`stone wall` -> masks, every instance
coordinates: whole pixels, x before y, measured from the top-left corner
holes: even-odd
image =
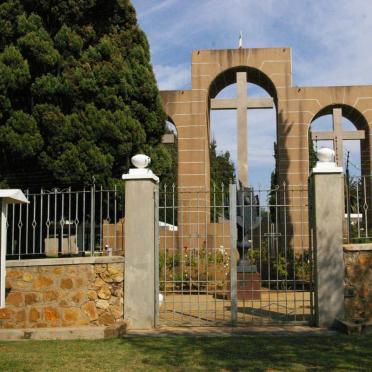
[[[6,305],[4,309],[0,309],[0,328],[16,328],[57,327],[87,325],[110,325],[123,318],[124,257],[85,257],[84,258],[46,259],[14,261],[7,261],[6,284]]]
[[[345,319],[349,321],[372,321],[372,244],[351,244],[349,245],[344,245],[345,280]]]

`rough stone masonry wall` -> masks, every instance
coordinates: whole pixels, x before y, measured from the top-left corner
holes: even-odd
[[[0,310],[0,328],[17,328],[56,327],[90,325],[110,325],[123,318],[124,257],[88,257],[84,258],[50,259],[19,261],[7,261],[6,284],[7,291],[5,308]]]
[[[372,244],[357,244],[355,245],[344,245],[344,252],[345,276],[345,318],[349,321],[372,321]]]

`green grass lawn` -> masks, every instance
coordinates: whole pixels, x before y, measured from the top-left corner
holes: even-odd
[[[121,339],[93,341],[34,341],[0,342],[0,371],[157,371],[183,371],[200,370],[219,371],[262,370],[266,371],[343,370],[359,370],[372,371],[372,336],[356,337],[338,335],[336,336],[267,336],[194,338],[190,337],[136,337]]]

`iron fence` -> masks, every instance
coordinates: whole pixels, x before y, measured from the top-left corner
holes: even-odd
[[[350,177],[346,174],[345,179],[345,215],[343,233],[344,231],[344,241],[348,243],[365,243],[372,242],[372,210],[371,206],[372,196],[372,176],[356,176]]]
[[[269,190],[246,188],[238,190],[234,184],[227,187],[222,186],[208,191],[184,191],[165,186],[160,187],[160,201],[159,210],[160,228],[159,287],[162,299],[159,314],[160,324],[192,326],[257,323],[310,322],[313,316],[312,241],[308,227],[308,208],[307,187],[301,186],[289,188],[285,185]]]
[[[117,188],[109,189],[93,186],[76,192],[70,188],[64,189],[42,190],[38,193],[24,192],[30,204],[7,205],[7,259],[53,257],[77,255],[124,254],[124,224],[123,220],[124,212],[124,198],[122,190]]]

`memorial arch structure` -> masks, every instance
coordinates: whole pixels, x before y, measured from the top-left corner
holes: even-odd
[[[361,144],[362,169],[363,175],[371,175],[372,85],[344,86],[305,87],[294,86],[292,79],[292,63],[291,48],[278,48],[236,49],[214,50],[196,50],[192,52],[191,71],[191,89],[187,90],[161,91],[161,98],[165,112],[175,125],[178,133],[178,190],[183,193],[198,191],[205,193],[205,203],[208,204],[210,189],[210,167],[209,156],[211,103],[216,95],[226,86],[237,82],[238,73],[245,73],[247,82],[259,85],[271,96],[276,112],[277,160],[276,167],[279,183],[284,183],[289,187],[301,186],[307,190],[309,171],[309,128],[311,123],[320,116],[333,113],[335,117],[345,116],[354,124],[359,131],[364,131],[358,138]],[[296,236],[301,237],[301,244],[308,245],[307,210],[295,208],[297,198],[307,198],[307,191],[306,195],[291,194],[291,207],[289,211],[293,236],[293,245],[297,246],[300,242],[296,242]],[[297,224],[299,212],[306,223]],[[342,138],[338,132],[338,138]]]

